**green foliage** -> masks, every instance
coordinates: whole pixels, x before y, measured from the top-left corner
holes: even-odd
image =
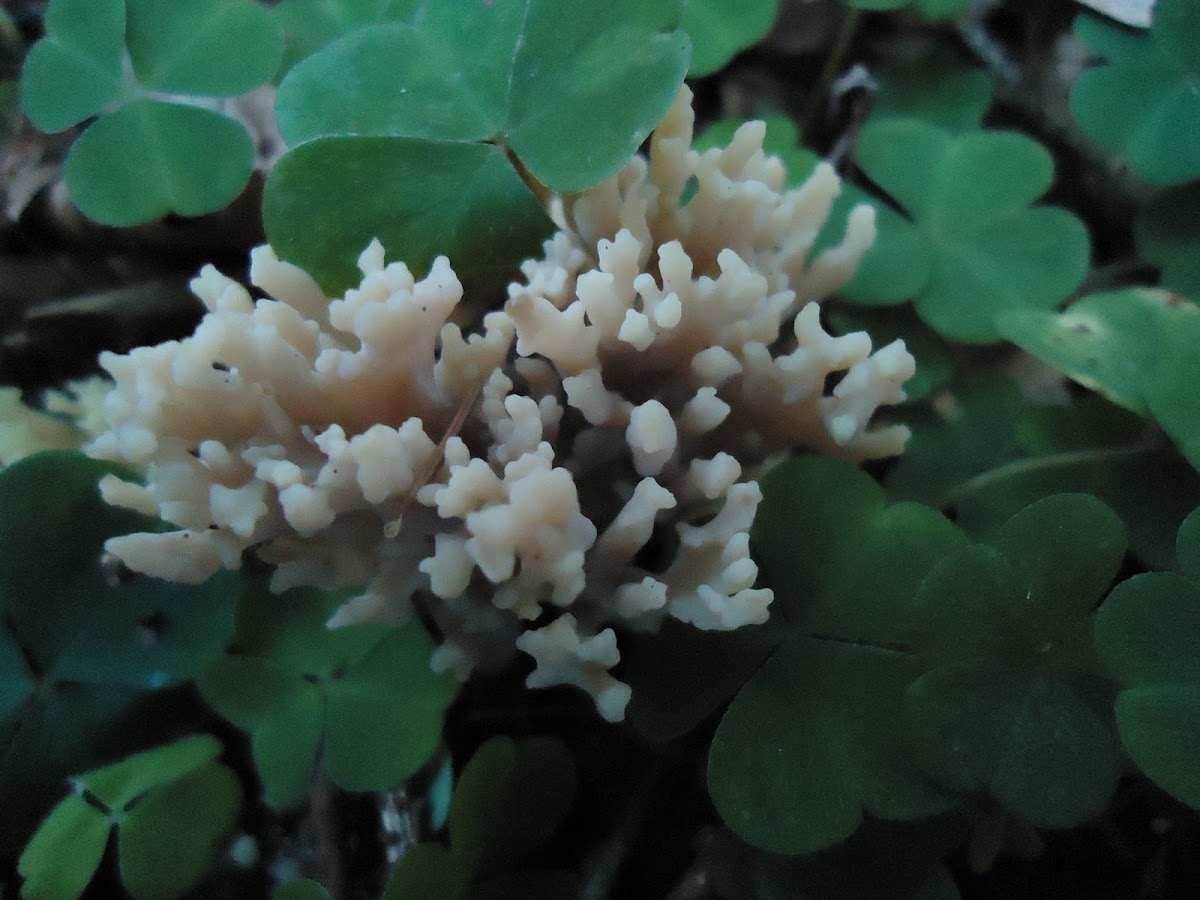
[[[1097,647],[1106,667],[1124,689],[1116,698],[1116,718],[1121,740],[1135,763],[1153,780],[1177,798],[1200,809],[1200,756],[1195,739],[1200,730],[1200,510],[1190,515],[1180,528],[1178,554],[1184,573],[1156,572],[1137,575],[1118,585],[1101,606],[1095,625]]]
[[[29,900],[64,900],[80,896],[99,866],[112,828],[117,830],[119,869],[124,886],[136,900],[169,900],[187,893],[206,872],[216,843],[231,829],[241,804],[241,788],[232,771],[215,761],[221,745],[209,736],[191,736],[70,779],[72,792],[55,807],[26,847],[18,863],[19,874],[25,879],[21,894]]]
[[[997,533],[993,547],[968,546],[942,561],[921,585],[917,595],[913,648],[930,669],[907,688],[904,703],[905,730],[914,761],[937,783],[957,792],[988,791],[1005,808],[1044,827],[1070,827],[1101,811],[1116,785],[1120,762],[1094,658],[1092,624],[1095,605],[1119,568],[1125,545],[1123,526],[1114,514],[1090,495],[1062,494],[1039,501],[1014,516]]]
[[[437,255],[449,255],[460,278],[506,270],[515,260],[532,253],[552,228],[549,220],[508,163],[502,148],[492,144],[417,140],[389,137],[329,137],[316,139],[291,150],[273,167],[264,201],[263,218],[276,251],[313,272],[327,292],[336,293],[359,281],[355,261],[371,239],[378,237],[386,248],[393,248],[421,276]]]
[[[1135,222],[1135,236],[1139,252],[1145,259],[1160,268],[1164,286],[1195,298],[1200,297],[1200,183],[1167,190],[1150,199],[1140,211]]]
[[[236,633],[233,652],[210,663],[195,679],[204,699],[238,728],[250,733],[253,755],[268,801],[278,808],[293,808],[304,801],[319,753],[334,783],[348,790],[366,791],[391,789],[413,774],[433,752],[439,739],[443,714],[456,689],[453,679],[429,670],[430,640],[416,621],[403,628],[363,624],[329,630],[325,624],[342,598],[297,590],[281,596],[271,595],[262,582],[251,582],[238,600]]]
[[[892,119],[866,126],[859,138],[858,161],[865,174],[907,211],[921,236],[930,275],[913,301],[921,319],[946,337],[960,341],[985,343],[1001,339],[995,320],[1000,311],[1016,308],[1053,309],[1080,284],[1088,269],[1089,243],[1086,229],[1075,216],[1060,208],[1045,206],[1029,207],[1051,185],[1054,164],[1048,152],[1033,140],[1014,132],[970,132],[957,136],[919,120]]]
[[[1200,177],[1200,100],[1194,87],[1200,75],[1200,3],[1195,0],[1160,0],[1155,4],[1152,29],[1144,33],[1133,32],[1086,13],[1076,19],[1075,35],[1094,53],[1108,60],[1108,64],[1094,68],[1076,79],[1070,97],[1072,113],[1093,141],[1103,149],[1120,156],[1135,174],[1155,184],[1179,184]]]
[[[790,636],[739,692],[718,727],[709,758],[709,790],[723,819],[750,844],[778,853],[808,852],[826,847],[854,833],[865,812],[886,819],[917,819],[948,809],[952,799],[929,783],[907,759],[899,734],[900,696],[920,671],[901,646],[909,640],[913,597],[922,578],[942,557],[967,543],[954,526],[930,509],[910,503],[886,505],[880,486],[852,465],[818,458],[797,458],[776,468],[763,483],[765,497],[752,532],[762,566],[762,580],[777,591],[772,615],[780,617]]]
[[[1154,417],[1193,465],[1200,466],[1200,399],[1194,390],[1200,375],[1200,357],[1193,351],[1200,343],[1200,307],[1178,296],[1161,290],[1134,288],[1084,297],[1061,314],[1027,311],[1008,313],[1000,321],[1001,331],[1012,341],[1081,384],[1138,413]]]
[[[331,895],[320,883],[310,879],[300,878],[286,883],[272,894],[272,900],[332,900]]]
[[[403,19],[411,15],[418,5],[418,0],[283,0],[272,8],[272,14],[285,35],[284,71],[338,37],[365,26]]]
[[[103,503],[95,484],[113,468],[69,451],[51,451],[24,459],[0,472],[0,599],[5,623],[0,630],[0,729],[5,740],[0,774],[0,798],[8,818],[7,840],[21,840],[58,790],[60,778],[95,762],[98,755],[124,742],[125,718],[135,714],[145,692],[180,683],[221,652],[232,630],[233,576],[219,576],[198,587],[163,583],[142,576],[111,584],[99,565],[103,544],[108,537],[159,527],[153,520]]]
[[[683,13],[682,27],[691,38],[692,52],[688,73],[692,78],[714,73],[722,68],[739,52],[759,42],[769,33],[778,13],[779,0],[686,0]]]
[[[634,690],[627,711],[628,721],[644,736],[653,741],[666,741],[685,734],[711,715],[735,693],[759,667],[782,637],[773,619],[763,626],[741,628],[732,633],[701,631],[681,622],[668,620],[657,634],[634,636],[622,650],[623,676]]]
[[[905,453],[887,475],[884,482],[890,497],[917,501],[955,514],[956,522],[976,539],[991,539],[1007,519],[1032,502],[1061,490],[1091,493],[1117,511],[1128,529],[1132,551],[1150,567],[1175,567],[1175,533],[1181,521],[1200,500],[1200,476],[1144,421],[1093,396],[1068,405],[1034,406],[1025,401],[1015,383],[997,373],[959,378],[937,407],[925,406],[906,409],[903,420],[914,430]]]
[[[879,415],[913,430],[904,456],[862,470],[850,463],[803,456],[769,470],[752,540],[762,586],[776,594],[768,624],[717,634],[669,620],[657,634],[622,633],[619,677],[633,686],[628,722],[664,761],[698,764],[699,725],[720,716],[707,758],[707,789],[738,844],[726,855],[705,847],[695,863],[730,898],[958,897],[946,860],[979,873],[1005,853],[1036,853],[1038,828],[1072,828],[1103,812],[1123,766],[1200,809],[1200,442],[1198,306],[1200,298],[1200,0],[1157,0],[1154,28],[1140,33],[1080,14],[1074,34],[1104,61],[1076,79],[1069,104],[1091,145],[1053,141],[1059,160],[1082,168],[1052,196],[1088,217],[1103,265],[1087,281],[1122,288],[1069,301],[1089,273],[1089,233],[1073,211],[1039,204],[1055,180],[1052,152],[1024,134],[984,129],[996,75],[1005,89],[995,118],[1057,136],[1062,111],[1036,107],[1060,87],[1049,73],[1068,15],[1005,9],[1029,20],[1019,43],[981,17],[960,31],[920,23],[963,15],[968,0],[848,0],[830,59],[802,59],[830,77],[798,97],[790,77],[759,90],[789,38],[739,61],[736,78],[701,82],[699,114],[779,104],[799,109],[846,179],[812,254],[839,243],[854,205],[873,207],[879,235],[851,282],[821,312],[831,333],[869,332],[876,347],[901,338],[918,360],[906,402]],[[420,624],[325,628],[341,597],[299,590],[274,598],[261,582],[224,577],[187,589],[101,568],[104,539],[160,525],[101,503],[95,483],[112,468],[72,453],[47,453],[0,471],[0,803],[7,817],[0,848],[14,856],[38,822],[19,864],[27,897],[79,897],[110,854],[133,897],[178,897],[197,885],[238,811],[243,790],[211,737],[190,737],[74,777],[63,799],[63,777],[193,730],[209,716],[190,689],[244,733],[262,790],[287,843],[318,766],[340,790],[385,791],[404,784],[412,825],[447,834],[406,849],[385,898],[558,898],[579,893],[572,863],[604,853],[574,840],[633,841],[589,792],[569,842],[554,839],[575,807],[575,759],[555,739],[486,737],[532,730],[527,714],[561,716],[553,703],[491,708],[491,684],[478,674],[446,734],[450,750],[415,779],[436,751],[455,684],[428,669],[432,642]],[[220,101],[277,79],[277,121],[290,147],[267,181],[262,214],[275,249],[336,293],[357,281],[354,261],[372,237],[419,273],[445,253],[462,276],[501,284],[550,231],[550,195],[578,192],[616,172],[661,118],[685,75],[712,76],[770,31],[778,0],[527,0],[521,3],[444,0],[52,0],[19,84],[20,106],[39,129],[80,131],[63,168],[73,200],[95,220],[120,225],[217,210],[244,189],[255,151]],[[799,186],[820,162],[789,116],[767,116],[766,144]],[[840,99],[827,83],[859,62],[880,85],[868,115],[859,89]],[[298,877],[277,890],[279,900],[329,898],[322,884]],[[1107,182],[1110,156],[1162,191]],[[725,118],[697,138],[697,150],[726,143],[740,123]],[[888,49],[898,23],[908,45],[933,49],[914,59]],[[1129,283],[1145,261],[1160,269],[1162,289]],[[482,739],[451,791],[453,765]],[[1126,253],[1131,209],[1138,260]]]
[[[426,842],[408,850],[384,891],[384,900],[416,900],[435,897],[445,900],[460,898],[527,898],[535,900],[574,896],[578,888],[571,872],[521,866],[559,829],[573,805],[576,785],[575,765],[569,751],[555,739],[539,738],[517,741],[495,736],[481,746],[464,769],[455,788],[449,815],[449,848]]]
[[[933,52],[914,60],[895,59],[880,65],[876,73],[879,83],[871,114],[871,122],[878,123],[897,118],[917,119],[955,133],[962,133],[980,128],[985,114],[992,102],[994,90],[991,78],[983,70],[964,66],[952,55],[942,52]]]
[[[156,219],[170,212],[193,216],[217,210],[232,201],[245,185],[253,167],[254,146],[242,126],[213,109],[174,101],[177,95],[218,98],[239,95],[269,80],[279,66],[282,38],[266,10],[251,0],[196,0],[182,5],[166,0],[53,0],[46,13],[46,35],[28,53],[21,78],[21,104],[32,123],[44,131],[58,132],[99,116],[73,146],[64,171],[73,202],[88,216],[107,225],[131,225]],[[132,66],[128,73],[124,63],[127,54]]]
[[[888,900],[899,897],[915,900],[956,900],[960,895],[954,880],[942,860],[960,839],[961,824],[953,818],[939,817],[926,822],[907,824],[868,822],[854,836],[838,846],[821,852],[788,857],[761,853],[753,866],[753,878],[758,900]]]
[[[460,4],[445,0],[427,0],[407,22],[375,25],[353,31],[297,65],[282,82],[276,107],[281,131],[291,143],[304,142],[276,165],[265,188],[264,221],[272,244],[331,288],[353,283],[353,260],[373,236],[398,249],[408,264],[421,270],[439,253],[450,253],[461,275],[515,262],[545,235],[549,222],[519,178],[526,177],[563,194],[591,186],[618,170],[664,115],[684,75],[690,50],[687,37],[679,28],[682,0],[597,5],[586,0],[530,0],[523,4]]]
[[[910,6],[914,7],[924,18],[935,20],[953,18],[963,13],[971,7],[971,0],[848,0],[848,5],[860,10],[871,11],[897,10]]]

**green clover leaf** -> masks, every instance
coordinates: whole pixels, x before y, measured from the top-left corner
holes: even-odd
[[[1194,298],[1200,298],[1200,183],[1163,191],[1151,199],[1140,209],[1134,224],[1134,235],[1140,255],[1160,268],[1163,286]]]
[[[70,900],[81,895],[100,864],[112,828],[117,829],[119,865],[123,882],[135,900],[170,900],[188,892],[208,870],[215,844],[231,829],[241,806],[241,787],[231,770],[213,761],[220,751],[219,742],[208,736],[191,736],[70,779],[73,791],[52,810],[25,848],[17,865],[24,882],[21,895],[32,900]]]
[[[624,1],[616,8],[583,0],[461,5],[450,0],[426,0],[406,22],[377,24],[351,32],[294,66],[280,86],[276,107],[281,133],[295,148],[272,170],[264,192],[264,223],[272,244],[329,288],[344,288],[355,281],[353,262],[372,236],[402,253],[409,266],[421,270],[439,253],[449,253],[461,273],[508,266],[535,249],[552,225],[513,168],[513,163],[551,190],[564,193],[591,187],[622,166],[668,110],[686,70],[689,44],[679,24],[683,0]],[[490,247],[491,258],[476,259],[479,246]],[[312,235],[337,235],[333,243]]]
[[[71,795],[61,801],[43,822],[23,852],[18,863],[18,873],[24,880],[22,895],[30,900],[72,900],[82,895],[100,865],[111,830],[111,822],[80,796]]]
[[[173,0],[126,0],[128,11],[125,40],[138,81],[146,89],[198,96],[236,96],[270,80],[279,66],[282,49],[282,38],[267,9],[251,0],[190,0],[185,5]]]
[[[1133,288],[1084,297],[1060,314],[1032,311],[1006,312],[998,324],[1004,336],[1077,382],[1138,413],[1155,418],[1193,465],[1200,466],[1200,400],[1194,392],[1200,369],[1200,306],[1167,291],[1145,288]]]
[[[1185,803],[1200,808],[1200,757],[1194,736],[1200,732],[1200,512],[1193,512],[1180,528],[1178,554],[1184,573],[1154,572],[1137,575],[1118,585],[1101,606],[1095,622],[1096,643],[1105,666],[1123,688],[1116,700],[1116,718],[1121,740],[1135,763],[1156,783]]]
[[[574,896],[579,888],[574,874],[563,871],[519,867],[559,829],[575,801],[576,775],[573,758],[564,746],[552,738],[535,738],[519,741],[495,736],[484,743],[467,763],[454,790],[448,822],[450,847],[429,843],[418,844],[404,856],[385,889],[384,900],[421,900],[432,896],[447,900],[519,898],[538,900]]]
[[[1121,156],[1132,172],[1155,184],[1179,184],[1200,177],[1200,98],[1195,91],[1200,71],[1200,0],[1157,0],[1151,29],[1144,33],[1133,33],[1093,15],[1083,14],[1076,19],[1075,34],[1092,51],[1110,62],[1083,73],[1076,81],[1070,95],[1071,112],[1091,138],[1104,149]]]
[[[937,20],[957,17],[971,7],[971,0],[849,0],[848,5],[863,11],[884,11],[901,9],[911,5],[926,19]]]
[[[466,7],[448,0],[429,0],[416,11],[413,24],[385,24],[359,29],[294,67],[281,85],[276,110],[282,134],[292,144],[326,135],[352,134],[467,141],[502,140],[547,187],[560,192],[580,191],[604,179],[624,164],[666,112],[686,71],[689,43],[679,27],[681,0],[596,5],[585,0],[527,0],[518,4],[476,4]]]
[[[65,174],[72,201],[90,217],[112,225],[132,225],[157,219],[171,212],[195,217],[227,205],[241,190],[253,165],[254,147],[244,128],[230,118],[209,110],[141,98],[96,122],[76,140],[66,161]]]
[[[421,0],[283,0],[270,10],[284,34],[285,40],[283,71],[288,71],[298,62],[339,37],[364,26],[409,18]]]
[[[993,99],[992,79],[981,69],[965,67],[952,53],[932,52],[915,60],[895,59],[880,65],[876,73],[880,87],[875,97],[870,122],[877,123],[898,118],[918,119],[957,134],[981,128],[983,118]]]
[[[886,505],[880,486],[852,464],[820,458],[796,458],[776,468],[763,482],[764,496],[751,536],[761,563],[761,582],[776,590],[772,614],[791,634],[735,697],[717,729],[709,759],[708,786],[719,813],[740,836],[753,845],[777,853],[809,852],[831,845],[855,832],[865,813],[888,819],[915,819],[948,809],[952,801],[911,766],[899,738],[900,697],[922,669],[904,648],[909,640],[913,598],[923,577],[943,557],[967,543],[959,531],[936,512],[912,503]]]
[[[1200,477],[1155,430],[1142,420],[1093,395],[1077,399],[1068,406],[1034,406],[1025,401],[1016,385],[1000,375],[964,375],[933,404],[907,407],[899,416],[914,431],[904,454],[884,478],[888,493],[893,499],[914,500],[954,514],[957,524],[978,540],[989,540],[1013,514],[1036,500],[1065,490],[1093,494],[1119,513],[1129,530],[1132,551],[1151,568],[1172,568],[1175,564],[1175,533],[1184,517],[1200,502]],[[1174,485],[1171,491],[1160,490],[1163,483]]]
[[[1071,827],[1102,810],[1115,788],[1120,767],[1113,728],[1099,706],[1104,691],[1096,671],[1091,624],[1096,601],[1119,569],[1125,545],[1124,528],[1113,512],[1088,494],[1060,494],[1037,502],[1010,519],[997,534],[994,548],[978,545],[962,549],[939,564],[922,584],[918,594],[914,649],[933,668],[906,688],[904,717],[907,739],[915,761],[926,774],[948,789],[961,792],[987,791],[1007,809],[1043,827]]]
[[[451,677],[436,675],[428,668],[432,644],[417,622],[399,629],[367,624],[329,630],[325,624],[340,599],[297,590],[277,598],[256,582],[239,599],[235,652],[214,661],[197,676],[197,686],[206,701],[237,727],[250,733],[252,750],[269,803],[285,809],[303,802],[322,746],[325,765],[336,784],[348,790],[383,790],[396,786],[419,768],[438,745],[444,709],[454,697],[456,685]]]
[[[508,162],[501,147],[489,144],[379,137],[325,137],[305,143],[282,156],[269,176],[263,202],[264,224],[273,246],[282,257],[299,262],[332,295],[360,281],[356,260],[370,241],[377,237],[390,252],[394,249],[416,273],[424,273],[437,255],[448,254],[461,278],[509,271],[515,261],[534,253],[554,226]]]
[[[44,23],[46,36],[31,48],[24,63],[20,89],[21,105],[29,120],[42,131],[58,132],[84,121],[118,98],[124,89],[122,59],[124,48],[125,0],[57,0],[47,7]]]
[[[253,144],[242,125],[212,109],[175,101],[178,95],[223,97],[239,95],[269,80],[279,66],[283,38],[266,9],[251,0],[193,0],[183,6],[171,0],[52,0],[46,14],[47,35],[31,49],[21,76],[21,105],[33,124],[46,131],[61,131],[99,115],[72,147],[65,166],[65,180],[73,201],[85,215],[105,225],[127,226],[151,221],[171,212],[191,217],[224,207],[242,191],[250,175],[254,158]],[[129,73],[122,64],[126,56],[132,65]]]
[[[688,73],[693,78],[718,72],[739,52],[760,42],[770,31],[778,14],[779,0],[686,0],[683,12],[682,27],[691,38],[692,52]]]
[[[0,628],[0,741],[0,799],[9,822],[2,848],[23,837],[56,794],[61,778],[95,762],[97,755],[128,750],[130,742],[156,727],[144,701],[148,692],[180,683],[222,651],[233,628],[232,598],[237,580],[233,575],[217,576],[200,586],[175,585],[139,576],[121,583],[111,582],[100,567],[104,541],[111,536],[158,529],[159,522],[103,503],[95,484],[113,468],[72,451],[51,451],[29,457],[0,472],[0,605],[5,619]],[[137,729],[129,725],[140,709],[143,721]]]
[[[1019,307],[1053,309],[1081,283],[1090,263],[1087,231],[1076,217],[1061,208],[1029,205],[1044,193],[1053,181],[1053,161],[1045,149],[1029,138],[1013,132],[970,132],[957,136],[920,121],[895,119],[867,126],[860,135],[857,160],[868,177],[902,206],[921,234],[931,258],[929,279],[913,301],[922,319],[945,337],[960,341],[984,343],[1000,340],[994,317],[1003,310]]]

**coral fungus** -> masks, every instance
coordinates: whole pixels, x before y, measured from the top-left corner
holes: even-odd
[[[692,151],[690,95],[684,90],[652,138],[648,160],[637,156],[612,178],[558,206],[559,230],[508,291],[507,301],[468,335],[449,321],[463,289],[444,257],[419,282],[400,262],[386,265],[377,242],[361,256],[362,284],[331,303],[303,272],[261,247],[254,254],[250,280],[274,299],[253,301],[245,289],[208,266],[192,286],[209,311],[192,337],[101,359],[116,382],[104,406],[108,427],[89,451],[139,468],[144,486],[109,478],[101,485],[108,500],[159,515],[177,530],[116,537],[107,547],[133,569],[176,580],[200,581],[252,548],[275,567],[273,586],[362,587],[333,621],[403,620],[419,591],[444,638],[433,664],[462,674],[507,662],[518,648],[537,661],[529,685],[576,684],[592,694],[604,718],[621,720],[630,690],[609,672],[620,658],[613,625],[654,630],[667,615],[704,629],[726,630],[766,620],[772,592],[756,588],[748,534],[761,494],[747,474],[772,454],[799,446],[862,460],[900,452],[906,436],[903,428],[867,428],[878,405],[898,402],[915,364],[900,341],[872,353],[866,333],[832,337],[821,328],[817,302],[847,281],[875,234],[871,209],[855,208],[841,244],[813,255],[812,248],[840,185],[831,167],[822,164],[799,189],[786,190],[784,166],[762,152],[763,125],[747,123],[724,150]]]

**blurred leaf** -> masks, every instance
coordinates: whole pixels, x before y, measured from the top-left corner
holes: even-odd
[[[1078,399],[1069,406],[1031,406],[1023,400],[1015,384],[997,375],[961,376],[952,391],[941,397],[936,408],[911,405],[897,415],[914,430],[904,455],[888,473],[884,482],[892,498],[915,500],[955,514],[957,524],[978,540],[988,540],[1010,516],[1034,501],[1061,491],[1091,492],[1117,512],[1128,526],[1133,553],[1153,568],[1175,567],[1175,534],[1180,522],[1200,501],[1200,476],[1144,421],[1093,396]],[[1162,491],[1162,484],[1172,484],[1172,491]]]
[[[134,749],[143,737],[137,732],[148,729],[154,737],[155,725],[144,717],[159,710],[144,708],[137,692],[96,685],[84,685],[59,682],[42,688],[17,712],[0,724],[0,805],[5,811],[5,828],[0,829],[0,855],[14,858],[39,821],[61,796],[64,780],[72,773],[93,765],[112,754]]]
[[[318,882],[307,878],[296,878],[280,886],[273,894],[271,900],[332,900],[331,896],[324,886]]]
[[[43,132],[58,132],[80,123],[120,96],[124,83],[122,64],[124,46],[125,0],[54,0],[47,8],[44,21],[46,36],[31,48],[25,59],[20,86],[21,105],[29,120]]]
[[[460,900],[467,897],[466,872],[457,865],[457,861],[451,851],[440,845],[431,843],[422,843],[408,849],[394,870],[385,888],[382,900]]]
[[[208,96],[236,96],[270,80],[278,68],[282,57],[282,35],[266,7],[249,0],[189,0],[185,4],[174,0],[127,0],[128,14],[125,38],[138,81],[151,90]]]
[[[241,806],[242,792],[238,779],[227,767],[217,764],[208,765],[155,790],[124,816],[118,827],[120,871],[124,884],[136,900],[172,900],[190,891],[210,867],[216,845],[233,827]]]
[[[870,121],[878,123],[894,119],[917,119],[955,133],[967,132],[981,127],[984,115],[992,102],[993,90],[992,80],[984,70],[965,66],[953,54],[938,51],[913,60],[901,58],[891,59],[880,65],[876,73],[879,83],[879,90],[875,98]]]
[[[100,863],[112,826],[118,829],[120,866],[123,882],[136,900],[171,900],[189,891],[209,867],[215,842],[230,830],[241,806],[241,787],[230,769],[211,761],[221,747],[213,738],[195,735],[72,778],[77,791],[88,791],[93,803],[74,793],[63,799],[43,823],[21,856],[20,871],[27,880],[22,896],[77,898]]]
[[[1134,224],[1134,234],[1140,255],[1160,269],[1164,286],[1187,295],[1195,299],[1200,298],[1200,183],[1166,190],[1151,198],[1139,211]]]
[[[1200,510],[1195,510],[1180,524],[1177,542],[1177,553],[1179,565],[1184,575],[1194,581],[1200,583]]]
[[[601,5],[585,0],[528,0],[524,4],[478,3],[465,7],[450,0],[429,0],[418,9],[413,24],[382,24],[359,29],[297,64],[281,84],[277,107],[281,132],[293,144],[320,136],[349,134],[464,141],[494,140],[509,146],[539,180],[558,193],[578,191],[602,181],[625,163],[667,111],[686,72],[689,49],[688,37],[678,28],[683,0],[629,0]]]
[[[1177,295],[1150,288],[1133,288],[1085,297],[1060,314],[1030,311],[1006,313],[1000,320],[1001,331],[1012,341],[1077,382],[1138,413],[1154,417],[1194,465],[1200,467],[1200,399],[1194,391],[1200,375],[1200,307]]]
[[[952,876],[941,860],[962,840],[957,822],[941,817],[925,822],[900,824],[869,822],[852,837],[839,846],[821,852],[790,857],[760,854],[754,867],[754,883],[758,900],[909,900],[957,900],[960,894]]]
[[[206,109],[145,99],[132,102],[93,124],[73,145],[65,166],[65,177],[72,200],[84,214],[105,225],[128,226],[159,218],[171,211],[193,217],[219,209],[234,200],[243,188],[253,167],[254,147],[244,128],[233,120]]]
[[[269,594],[264,583],[254,582],[239,599],[236,652],[216,660],[197,676],[197,685],[204,699],[237,727],[250,733],[252,750],[269,802],[280,808],[291,808],[303,802],[321,744],[332,780],[347,790],[373,791],[393,788],[417,770],[434,750],[439,739],[443,713],[457,690],[453,679],[430,670],[431,641],[416,621],[400,629],[366,624],[330,629],[324,624],[344,598],[310,591],[293,591],[279,597]]]
[[[476,876],[521,862],[548,839],[559,827],[574,802],[576,776],[573,758],[561,743],[549,738],[536,738],[517,742],[501,737],[490,739],[477,751],[463,771],[456,786],[449,815],[451,845],[457,864]]]
[[[934,667],[908,687],[905,698],[905,730],[916,762],[929,776],[949,789],[961,792],[988,791],[1007,809],[1042,827],[1071,827],[1102,810],[1115,788],[1120,766],[1111,723],[1099,710],[1103,693],[1092,646],[1092,618],[1096,602],[1116,573],[1124,552],[1124,529],[1117,517],[1093,496],[1062,493],[1034,503],[1009,520],[996,535],[996,549],[980,546],[966,548],[944,560],[920,585],[913,646],[922,660]]]
[[[466,765],[455,788],[449,818],[450,849],[431,843],[418,844],[406,853],[386,886],[383,900],[458,900],[462,898],[497,900],[546,900],[577,895],[577,880],[568,872],[520,868],[519,864],[538,849],[560,827],[573,803],[576,786],[575,764],[568,750],[554,738],[538,738],[516,741],[503,737],[494,737],[485,742]]]
[[[10,713],[19,708],[36,688],[36,683],[20,648],[7,625],[0,623],[0,722],[8,717]]]
[[[692,53],[688,76],[698,77],[714,73],[723,68],[739,52],[758,43],[770,33],[778,12],[779,0],[686,0],[683,13],[682,28],[691,37]]]
[[[419,278],[438,255],[448,255],[460,278],[510,269],[524,256],[532,254],[553,229],[552,222],[510,166],[502,149],[494,145],[358,136],[318,138],[290,151],[276,164],[267,180],[263,202],[264,227],[277,253],[307,270],[333,296],[360,281],[355,261],[373,238],[378,238],[391,253],[400,255]]]
[[[65,797],[45,820],[23,851],[18,862],[17,872],[24,880],[20,895],[28,900],[74,900],[82,895],[102,860],[112,824],[104,814],[78,796]]]
[[[1085,227],[1073,214],[1053,206],[1028,206],[1046,191],[1053,179],[1053,162],[1048,152],[1032,139],[1014,132],[970,132],[957,137],[935,126],[915,120],[895,119],[865,126],[858,141],[858,162],[867,176],[901,205],[920,231],[931,255],[930,278],[913,302],[922,319],[945,337],[966,342],[990,343],[1002,338],[994,323],[998,313],[1013,308],[1053,309],[1080,284],[1089,267],[1089,241]]]
[[[139,733],[154,732],[155,721],[129,723],[144,692],[180,683],[224,648],[232,629],[232,592],[238,576],[225,573],[200,586],[176,585],[137,575],[121,584],[110,584],[99,566],[106,538],[160,527],[157,522],[102,502],[96,482],[114,468],[71,451],[50,451],[24,459],[0,472],[0,601],[8,632],[21,651],[0,658],[5,683],[18,686],[29,676],[38,687],[0,723],[0,798],[10,827],[4,830],[3,848],[20,839],[59,791],[63,777],[94,764],[104,754],[124,750]]]
[[[233,575],[217,576],[200,586],[179,585],[138,576],[122,584],[111,586],[99,567],[104,541],[110,536],[159,529],[156,521],[106,504],[98,497],[97,480],[115,468],[72,451],[49,451],[28,457],[0,472],[0,600],[17,641],[43,678],[138,689],[157,688],[181,681],[223,649],[231,629]]]
[[[221,752],[220,742],[208,735],[193,735],[164,746],[141,752],[113,764],[81,775],[72,780],[79,787],[85,789],[112,810],[121,812],[148,791],[186,776],[215,759]]]
[[[924,18],[937,20],[956,17],[970,8],[972,0],[848,0],[848,5],[864,11],[882,11],[899,9],[910,6],[915,7]]]
[[[419,0],[283,0],[270,9],[285,36],[284,73],[301,60],[342,35],[368,25],[407,18],[419,6]]]
[[[1194,87],[1200,75],[1200,0],[1157,0],[1149,32],[1133,33],[1091,14],[1080,15],[1075,21],[1075,36],[1109,63],[1085,71],[1073,84],[1070,100],[1071,111],[1089,137],[1107,151],[1120,155],[1134,173],[1155,184],[1180,184],[1200,177],[1200,99]]]
[[[1116,719],[1122,742],[1136,764],[1156,783],[1184,802],[1200,809],[1200,759],[1195,738],[1200,731],[1200,587],[1194,579],[1200,574],[1200,512],[1193,512],[1180,528],[1178,555],[1187,578],[1166,571],[1137,575],[1118,585],[1100,607],[1095,626],[1097,647],[1107,669],[1124,688],[1116,700]]]

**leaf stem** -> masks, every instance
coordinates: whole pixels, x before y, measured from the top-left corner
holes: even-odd
[[[548,211],[554,196],[554,192],[537,178],[528,168],[507,142],[501,140],[500,143],[504,150],[506,157],[522,181],[542,206]]]
[[[1005,479],[1061,467],[1099,463],[1131,458],[1152,452],[1163,447],[1165,443],[1162,432],[1155,428],[1149,435],[1133,443],[1120,446],[1073,451],[1065,451],[1040,457],[1019,459],[1001,465],[968,479],[946,494],[941,505],[943,508],[954,505],[969,496]]]

